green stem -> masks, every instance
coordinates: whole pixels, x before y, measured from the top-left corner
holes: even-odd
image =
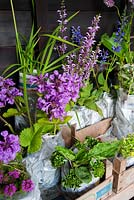
[[[56,135],[57,125],[55,122],[54,127],[54,135]]]
[[[95,82],[98,89],[99,89],[99,87],[96,74],[95,75],[95,71],[92,67],[93,77],[95,78]]]
[[[76,110],[73,111],[75,112],[77,119],[78,123],[81,129],[81,127],[80,120],[78,114]]]
[[[14,132],[12,125],[11,127],[11,123],[10,125],[2,116],[0,116],[0,120],[3,122],[4,122],[5,125],[9,127],[10,131],[15,134],[15,130]]]
[[[33,127],[32,124],[31,116],[30,112],[28,99],[27,88],[27,82],[26,71],[24,67],[23,72],[23,85],[24,99],[26,107],[28,118],[31,129]]]

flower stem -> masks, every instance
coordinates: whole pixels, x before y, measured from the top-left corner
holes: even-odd
[[[0,116],[0,120],[3,122],[4,122],[5,125],[9,127],[10,131],[15,134],[15,133],[12,126],[11,127],[11,123],[10,125],[2,116]]]

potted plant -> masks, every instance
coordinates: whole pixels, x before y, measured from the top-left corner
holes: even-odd
[[[103,45],[107,48],[109,52],[113,57],[111,60],[115,69],[114,70],[114,74],[116,78],[113,83],[114,87],[117,91],[116,113],[113,122],[113,133],[119,138],[120,138],[127,135],[125,134],[133,132],[132,117],[133,119],[133,81],[134,69],[133,65],[134,59],[134,53],[132,45],[133,35],[132,26],[134,14],[133,11],[133,1],[129,1],[127,5],[126,5],[122,14],[121,15],[118,8],[116,5],[115,1],[104,1],[105,4],[109,7],[115,7],[117,10],[119,18],[119,21],[117,25],[117,31],[113,32],[113,33],[110,37],[106,34],[102,35],[101,41]]]
[[[20,66],[16,70],[7,75],[5,78],[1,77],[2,80],[1,85],[1,92],[3,96],[3,89],[4,81],[11,82],[12,80],[8,77],[15,73],[19,71],[23,72],[22,76],[23,84],[23,89],[18,96],[15,92],[16,90],[9,86],[7,86],[7,96],[4,96],[5,99],[8,98],[9,90],[12,89],[14,93],[12,104],[15,103],[15,107],[9,109],[1,116],[1,120],[9,127],[12,132],[18,134],[20,139],[22,159],[25,159],[26,167],[29,172],[31,176],[35,178],[37,184],[39,183],[41,189],[47,188],[51,187],[58,182],[59,174],[59,170],[55,169],[52,167],[49,159],[56,145],[65,145],[61,133],[61,126],[66,123],[67,123],[70,117],[66,115],[65,106],[72,100],[73,102],[77,98],[79,90],[79,82],[75,81],[77,77],[73,77],[69,74],[61,73],[55,69],[59,68],[61,65],[61,61],[71,52],[68,52],[62,56],[62,55],[56,59],[51,61],[52,55],[53,50],[57,40],[62,44],[63,43],[76,47],[78,46],[64,39],[58,37],[59,28],[63,27],[61,23],[51,35],[44,35],[49,37],[48,42],[43,50],[39,55],[37,59],[35,59],[34,54],[35,47],[38,41],[37,34],[38,36],[38,30],[34,35],[34,26],[32,29],[28,44],[27,43],[26,49],[23,49],[20,42],[15,16],[13,4],[12,0],[11,1],[11,5],[13,17],[16,36],[18,54],[19,60],[19,64],[13,65],[8,68],[5,73],[10,69],[15,66]],[[22,125],[19,129],[10,125],[6,119],[12,116],[20,116],[20,120],[26,119],[27,123]],[[27,89],[27,83],[30,85],[36,95],[36,98],[34,104],[31,104],[29,100],[29,93]],[[45,170],[50,173],[49,178],[49,182],[46,175]],[[27,76],[32,75],[30,81],[27,82]],[[31,107],[34,107],[35,112],[31,112]],[[68,21],[72,19],[76,14],[75,14],[69,18]],[[76,52],[77,48],[70,51]],[[15,85],[13,82],[11,86]],[[36,72],[34,71],[36,66]],[[77,91],[75,87],[75,86],[77,86]]]
[[[57,168],[58,167],[62,167],[62,174],[61,185],[62,191],[63,191],[72,197],[72,196],[76,198],[77,197],[87,190],[91,189],[100,178],[102,178],[105,172],[105,166],[103,162],[106,158],[108,158],[112,157],[118,152],[119,148],[120,141],[107,142],[103,143],[96,139],[89,136],[88,136],[83,143],[76,141],[76,142],[72,148],[70,149],[63,147],[57,146],[55,152],[54,151],[51,157],[51,159],[52,165]]]
[[[33,199],[40,199],[40,192],[38,188],[38,186],[34,181],[36,180],[31,180],[30,174],[29,173],[26,168],[24,162],[23,164],[21,159],[19,155],[21,150],[21,147],[19,143],[19,137],[16,135],[10,133],[6,130],[5,130],[0,133],[1,140],[0,141],[1,156],[0,154],[0,198],[4,200],[5,199],[24,199],[28,197],[28,196]]]

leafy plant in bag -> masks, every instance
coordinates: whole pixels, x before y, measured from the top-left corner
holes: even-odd
[[[57,167],[63,167],[63,172],[64,171],[64,167],[63,166],[67,164],[68,162],[68,173],[63,177],[62,178],[61,183],[64,188],[72,188],[74,189],[79,187],[83,183],[88,183],[92,180],[92,176],[101,178],[104,175],[105,171],[105,166],[103,161],[108,158],[114,157],[116,153],[118,153],[120,146],[120,141],[107,142],[103,143],[99,141],[96,139],[89,137],[87,137],[84,142],[85,143],[79,144],[81,143],[77,142],[75,147],[75,143],[72,149],[68,149],[64,147],[57,146],[55,152],[52,154],[51,159],[52,165],[57,168]]]

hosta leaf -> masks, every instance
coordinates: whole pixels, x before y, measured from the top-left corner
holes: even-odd
[[[25,128],[20,134],[20,142],[21,146],[26,147],[30,145],[33,137],[33,132],[31,128]]]
[[[3,113],[3,117],[7,118],[10,117],[14,116],[19,115],[19,111],[18,113],[17,109],[13,108],[11,108],[6,111],[8,112]]]
[[[75,169],[75,173],[78,178],[84,183],[88,183],[91,182],[92,178],[92,176],[88,168],[83,166],[84,167],[79,167]]]

